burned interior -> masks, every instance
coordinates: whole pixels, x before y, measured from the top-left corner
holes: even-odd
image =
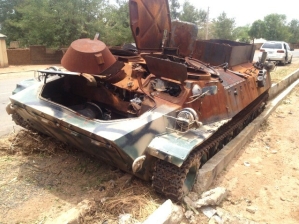
[[[82,75],[68,75],[67,73],[59,77],[53,77],[46,82],[41,92],[41,97],[47,101],[57,103],[77,112],[87,117],[92,119],[109,120],[134,117],[138,116],[153,107],[151,102],[145,94],[139,91],[126,88],[121,88],[118,86],[111,83],[104,82],[96,78],[92,84]]]
[[[70,64],[68,59],[63,60],[65,67],[70,66],[70,69],[76,72],[62,71],[52,68],[39,71],[39,79],[43,79],[45,83],[43,87],[40,95],[43,99],[63,106],[91,119],[108,120],[137,117],[154,108],[157,104],[155,97],[174,103],[182,102],[186,97],[190,88],[186,88],[185,80],[209,80],[213,77],[219,79],[217,69],[193,58],[182,58],[177,55],[155,54],[144,54],[141,59],[143,63],[124,62],[121,60],[113,60],[110,66],[106,67],[97,74],[90,74],[85,72],[99,72],[94,69],[90,71],[90,68],[80,67],[76,64]],[[104,48],[105,54],[112,54],[101,41],[86,39],[79,42],[88,45],[90,49],[99,46]],[[95,62],[99,64],[104,63],[104,51],[100,57],[97,53]],[[87,54],[76,50],[74,54],[71,47],[71,56],[66,55],[66,58],[71,57],[72,63],[76,54]],[[76,47],[77,43],[72,45]],[[90,53],[95,53],[90,50]]]
[[[196,40],[198,27],[190,23],[170,20],[168,0],[129,0],[131,27],[137,50],[126,53],[126,49],[110,50],[97,36],[93,39],[81,39],[73,41],[61,60],[62,70],[52,68],[40,70],[38,78],[41,82],[31,81],[18,86],[10,98],[11,102],[7,107],[7,112],[11,114],[16,123],[24,127],[30,127],[102,158],[114,165],[145,180],[151,181],[155,190],[174,200],[181,200],[194,186],[199,168],[221,149],[262,111],[266,104],[271,83],[270,71],[272,66],[262,60],[253,64],[254,45],[225,40]]]

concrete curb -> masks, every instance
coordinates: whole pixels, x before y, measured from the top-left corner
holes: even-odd
[[[172,201],[168,199],[168,200],[164,202],[161,206],[150,215],[142,224],[163,224],[168,222],[172,214],[173,206],[173,205]]]
[[[193,191],[200,193],[204,192],[210,187],[214,180],[223,170],[231,161],[248,141],[250,139],[256,134],[262,124],[285,98],[290,94],[294,87],[299,84],[299,69],[288,76],[280,82],[276,84],[273,84],[269,92],[269,99],[271,99],[268,103],[266,108],[263,113],[252,122],[237,136],[230,142],[226,146],[204,165],[200,170],[197,178],[197,182],[194,187]]]
[[[289,86],[295,81],[299,79],[299,69],[297,70],[286,77],[281,81],[272,85],[269,91],[269,100],[273,99],[274,98],[285,89]]]

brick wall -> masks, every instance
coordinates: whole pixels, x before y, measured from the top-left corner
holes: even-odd
[[[63,55],[62,51],[60,50],[56,50],[46,49],[46,47],[44,46],[30,46],[30,51],[31,63],[34,64],[60,64],[61,59]]]
[[[290,48],[293,49],[299,49],[299,43],[295,44],[290,44]]]
[[[7,49],[8,59],[9,65],[23,65],[36,64],[34,65],[41,64],[60,64],[63,54],[62,50],[58,50],[48,49],[44,46],[30,46],[30,48],[28,49]]]
[[[7,49],[8,63],[10,65],[27,65],[31,64],[30,55],[30,50],[28,49]]]

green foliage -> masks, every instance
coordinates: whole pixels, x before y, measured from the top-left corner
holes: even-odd
[[[134,41],[131,32],[129,20],[129,13],[128,0],[116,0],[116,5],[110,4],[108,0],[4,0],[0,0],[0,32],[7,36],[7,43],[16,40],[20,42],[22,46],[37,45],[45,45],[48,47],[66,47],[73,41],[79,38],[93,38],[96,33],[100,32],[100,39],[104,41],[107,45],[114,46]],[[264,38],[268,40],[282,40],[294,43],[299,43],[299,20],[293,20],[288,24],[286,24],[286,16],[278,14],[271,14],[265,17],[263,21],[261,20],[254,21],[251,27],[245,26],[235,28],[235,20],[227,17],[226,13],[222,12],[216,19],[209,23],[209,37],[230,40],[238,40],[244,42],[249,42],[249,38],[253,39],[258,38]],[[198,9],[187,0],[184,2],[180,11],[180,0],[169,0],[171,18],[193,23],[197,24],[199,30],[198,35],[198,39],[205,39],[207,22],[207,11]]]
[[[289,24],[289,29],[290,37],[288,41],[291,43],[299,43],[299,20],[294,20],[296,19],[292,20]]]
[[[286,17],[285,15],[277,14],[271,14],[264,17],[265,30],[264,37],[264,38],[268,40],[286,41],[289,39],[290,35],[288,28],[286,24]]]
[[[286,15],[276,14],[271,14],[264,17],[264,21],[258,20],[253,23],[249,31],[249,34],[252,39],[259,38],[263,38],[269,40],[275,40],[286,41],[292,43],[299,43],[299,20],[294,19],[288,24],[286,24]]]
[[[198,38],[200,39],[204,39],[205,37],[206,30],[207,16],[207,12],[203,10],[199,9],[198,9],[194,6],[188,1],[188,0],[184,2],[182,10],[178,16],[179,20],[196,24],[198,27]]]
[[[14,7],[18,5],[22,0],[0,0],[0,24],[1,24],[7,19],[11,17],[15,12]]]
[[[179,18],[180,14],[179,7],[180,9],[180,4],[178,0],[169,0],[169,4],[171,19],[174,20]]]
[[[252,40],[260,38],[262,38],[265,32],[265,28],[266,29],[264,21],[258,20],[254,22],[250,28],[248,32],[249,35]]]
[[[218,39],[235,40],[234,34],[233,31],[235,27],[235,20],[231,18],[227,18],[227,16],[225,12],[222,13],[222,14],[215,19],[214,18],[212,28],[213,36],[214,38]]]
[[[15,7],[23,1],[24,0],[0,0],[0,33],[4,34],[8,36],[7,41],[12,40],[16,40],[16,39],[20,34],[21,36],[21,30],[17,27],[7,27],[8,21],[13,19],[17,19],[21,17],[20,14],[15,11]]]
[[[68,46],[73,40],[91,35],[93,36],[97,29],[95,23],[99,15],[98,11],[105,2],[101,0],[92,0],[88,1],[76,0],[71,1],[65,0],[25,0],[15,8],[16,12],[20,15],[18,18],[10,19],[5,22],[5,29],[13,31],[13,29],[17,29],[21,32],[17,33],[19,34],[11,32],[6,35],[10,36],[11,35],[25,46],[32,45],[40,45],[44,44],[50,47],[55,47]]]
[[[196,23],[198,27],[198,39],[205,39],[206,37],[206,35],[207,27],[206,27],[208,22],[207,19],[208,21],[208,16],[207,11],[202,10],[198,10],[198,16],[199,18]]]
[[[249,33],[249,28],[250,30],[249,24],[248,26],[238,27],[233,30],[233,35],[236,39],[237,40],[241,42],[248,43],[250,43],[250,37],[248,33]]]
[[[7,19],[3,24],[3,29],[8,37],[8,41],[13,40],[18,40],[23,46],[36,45],[45,45],[49,47],[60,47],[69,46],[72,41],[81,38],[93,38],[98,31],[102,40],[106,40],[106,44],[121,44],[132,39],[129,25],[128,8],[127,1],[118,1],[119,6],[109,5],[107,0],[22,0],[18,6],[14,7],[14,15]]]
[[[204,19],[204,21],[206,17],[206,13],[204,11],[196,9],[195,5],[194,7],[188,0],[183,3],[183,9],[179,16],[179,19],[182,21],[190,22],[192,23],[196,23],[200,20]]]
[[[129,8],[127,2],[128,1],[118,1],[119,7],[111,5],[108,5],[105,10],[104,22],[102,26],[101,25],[102,30],[101,35],[102,33],[102,38],[101,38],[107,45],[114,46],[121,45],[125,43],[129,43],[134,42],[130,27],[129,18]]]

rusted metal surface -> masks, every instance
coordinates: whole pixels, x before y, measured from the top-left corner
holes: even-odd
[[[215,66],[225,63],[228,63],[229,68],[230,67],[244,63],[252,62],[254,54],[255,49],[254,45],[225,40],[209,40],[205,41],[197,40],[195,46],[194,52],[193,53],[193,57],[197,59]]]
[[[98,40],[84,39],[80,39],[73,42],[70,46],[67,51],[64,55],[61,62],[62,66],[69,70],[69,71],[76,72],[94,74],[99,74],[101,73],[111,66],[116,62],[115,58],[104,43]]]
[[[198,29],[197,25],[190,23],[186,22],[172,21],[171,26],[171,30],[172,28],[171,34],[170,47],[177,47],[179,50],[179,55],[184,56],[182,57],[192,56],[192,55],[194,48],[195,42],[197,38]]]
[[[182,83],[187,79],[187,67],[180,63],[173,62],[168,60],[161,59],[156,57],[146,56],[145,58],[147,66],[149,70],[152,74],[154,74],[159,77],[163,77],[179,81]]]
[[[203,63],[203,62],[193,58],[186,57],[185,59],[187,64],[190,66],[194,67],[197,70],[203,71],[203,72],[215,75],[219,76],[218,75],[218,74],[217,70],[212,68],[208,65]]]
[[[147,51],[162,51],[164,32],[165,30],[167,36],[171,31],[171,22],[169,10],[168,1],[166,0],[150,0],[152,1],[144,0],[130,0],[129,3],[131,28],[138,50]],[[169,38],[169,35],[166,40],[166,42]]]
[[[18,86],[10,98],[11,103],[6,110],[20,126],[30,127],[88,152],[112,164],[145,180],[153,180],[154,188],[168,197],[180,200],[193,186],[200,164],[208,160],[236,135],[263,109],[271,83],[270,67],[251,63],[254,47],[247,44],[222,40],[196,41],[194,46],[195,29],[193,25],[176,20],[173,35],[169,43],[170,24],[168,4],[166,0],[129,0],[132,31],[139,51],[162,51],[157,53],[144,52],[138,56],[138,60],[131,60],[125,56],[114,57],[103,42],[86,39],[74,41],[62,60],[63,67],[72,71],[40,70],[40,77],[44,77],[43,82],[33,81]]]
[[[167,196],[173,200],[182,200],[183,196],[187,193],[192,190],[192,186],[186,184],[185,171],[192,171],[192,161],[204,162],[210,159],[218,152],[233,138],[239,134],[241,130],[249,124],[262,110],[268,97],[266,92],[256,99],[256,102],[250,104],[240,113],[229,122],[225,121],[221,124],[213,124],[216,126],[211,126],[209,130],[214,133],[212,137],[207,137],[203,134],[197,134],[194,138],[202,138],[207,139],[202,144],[193,151],[193,153],[185,157],[184,153],[184,148],[180,147],[180,143],[172,136],[157,136],[157,138],[163,138],[162,142],[164,147],[161,150],[161,144],[152,145],[151,152],[153,154],[157,154],[160,156],[155,169],[153,177],[153,186],[156,191]],[[165,148],[169,150],[175,148],[178,154],[177,158],[186,158],[180,169],[177,169],[173,164],[169,164],[168,157],[163,156],[163,154],[169,154]],[[177,188],[178,184],[182,187]],[[183,186],[178,183],[184,183]],[[189,137],[188,140],[193,139]]]
[[[244,80],[245,79],[241,77],[230,72],[225,72],[224,70],[220,70],[219,72],[219,76],[223,82],[222,83],[223,87],[227,89],[236,85],[239,83],[243,82]]]

